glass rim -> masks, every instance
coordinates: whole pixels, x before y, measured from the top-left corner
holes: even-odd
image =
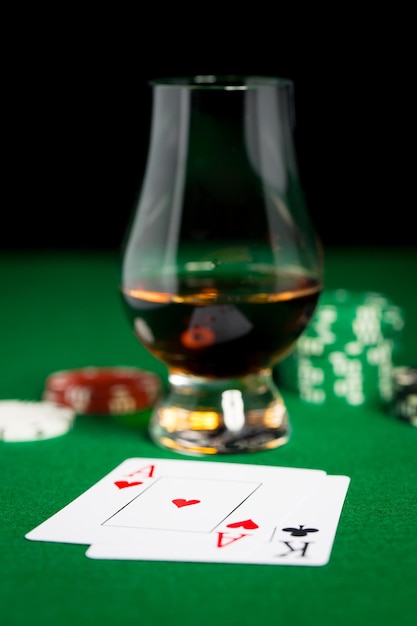
[[[149,85],[153,87],[160,87],[183,88],[194,90],[224,90],[228,91],[239,90],[246,90],[269,87],[291,87],[294,82],[290,79],[276,76],[262,75],[214,75],[204,75],[186,76],[157,78],[149,80]]]

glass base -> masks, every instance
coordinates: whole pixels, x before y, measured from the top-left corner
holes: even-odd
[[[149,430],[152,440],[161,447],[191,455],[204,455],[242,453],[276,448],[288,442],[290,434],[288,414],[283,400],[273,381],[270,369],[238,379],[209,379],[179,374],[170,374],[169,379],[169,388],[166,394],[155,408],[150,423]]]

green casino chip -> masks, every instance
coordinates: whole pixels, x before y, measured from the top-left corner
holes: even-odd
[[[292,353],[277,368],[279,382],[282,388],[298,393],[303,400],[320,405],[330,398],[339,398],[349,405],[356,406],[371,402],[387,403],[392,399],[393,389],[392,374],[405,322],[403,311],[385,296],[375,292],[353,292],[342,289],[333,291],[324,292],[310,324],[298,341]]]

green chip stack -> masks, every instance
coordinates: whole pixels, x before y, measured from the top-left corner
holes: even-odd
[[[356,406],[371,403],[387,404],[391,401],[393,393],[393,371],[396,361],[396,355],[400,349],[401,336],[405,321],[403,311],[382,294],[371,292],[353,292],[342,289],[323,293],[311,323],[298,341],[294,351],[277,368],[280,388],[296,391],[304,401],[316,404],[323,404],[329,399],[339,399],[347,405]]]

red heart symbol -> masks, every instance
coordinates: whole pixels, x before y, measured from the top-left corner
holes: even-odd
[[[123,481],[117,481],[113,483],[120,489],[122,489],[124,488],[139,485],[144,483],[140,481],[138,482],[129,482],[125,480],[121,480]]]
[[[244,521],[228,524],[227,527],[231,528],[235,528],[242,527],[246,529],[254,529],[258,528],[258,525],[250,519]]]
[[[172,500],[173,504],[174,504],[179,508],[199,503],[201,501],[199,500],[193,499],[195,500],[189,500],[183,499],[179,498],[181,499],[176,499]]]

